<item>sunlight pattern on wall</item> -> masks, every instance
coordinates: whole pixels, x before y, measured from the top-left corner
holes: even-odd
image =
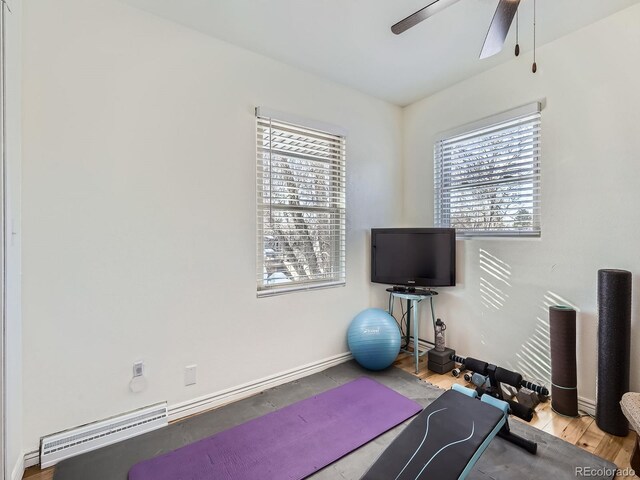
[[[549,324],[549,307],[556,305],[565,305],[573,308],[578,312],[580,311],[578,307],[561,296],[551,291],[547,291],[543,296],[543,301],[537,306],[541,313],[536,316],[536,323],[533,334],[529,338],[521,347],[517,355],[517,367],[524,377],[534,382],[539,382],[550,386],[551,380],[551,366],[550,347]]]
[[[482,272],[480,279],[480,292],[482,304],[487,308],[498,310],[502,309],[509,296],[506,290],[511,287],[510,281],[511,273],[511,266],[483,249],[479,249],[479,265]]]

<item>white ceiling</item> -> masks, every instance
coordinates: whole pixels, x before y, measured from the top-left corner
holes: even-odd
[[[462,0],[397,37],[390,30],[391,25],[424,6],[433,0],[123,0],[127,3],[228,42],[265,55],[399,105],[406,105],[446,87],[512,58],[515,28],[511,29],[507,46],[500,54],[485,60],[478,59],[483,40],[499,0]],[[636,0],[537,0],[538,45],[542,45],[640,1]],[[520,44],[525,56],[531,49],[533,0],[523,0],[520,7]]]

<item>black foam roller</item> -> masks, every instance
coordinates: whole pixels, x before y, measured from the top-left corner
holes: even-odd
[[[598,271],[598,365],[596,415],[597,426],[602,430],[613,435],[624,436],[628,435],[628,422],[621,410],[620,401],[624,393],[629,392],[631,313],[632,275],[629,271],[604,269]]]
[[[500,367],[497,367],[495,373],[495,377],[498,382],[502,382],[520,389],[521,384],[523,380],[521,374],[504,369]]]
[[[464,364],[467,369],[485,376],[488,367],[488,363],[469,357],[467,357]]]
[[[552,377],[551,394],[553,410],[563,415],[574,417],[578,415],[577,374],[576,347],[576,311],[570,307],[562,306],[550,306],[549,311],[551,358],[551,371]]]

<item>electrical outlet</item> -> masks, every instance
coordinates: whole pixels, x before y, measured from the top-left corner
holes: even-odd
[[[138,361],[140,362],[135,362],[133,365],[133,377],[140,377],[144,375],[144,362],[142,361]]]
[[[188,386],[196,384],[196,375],[197,365],[190,365],[185,367],[184,376],[184,382],[185,386]]]

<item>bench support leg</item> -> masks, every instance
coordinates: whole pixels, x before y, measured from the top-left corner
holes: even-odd
[[[522,448],[531,454],[535,455],[537,451],[537,443],[531,441],[517,435],[511,432],[509,425],[508,420],[499,432],[498,431],[498,436]]]

